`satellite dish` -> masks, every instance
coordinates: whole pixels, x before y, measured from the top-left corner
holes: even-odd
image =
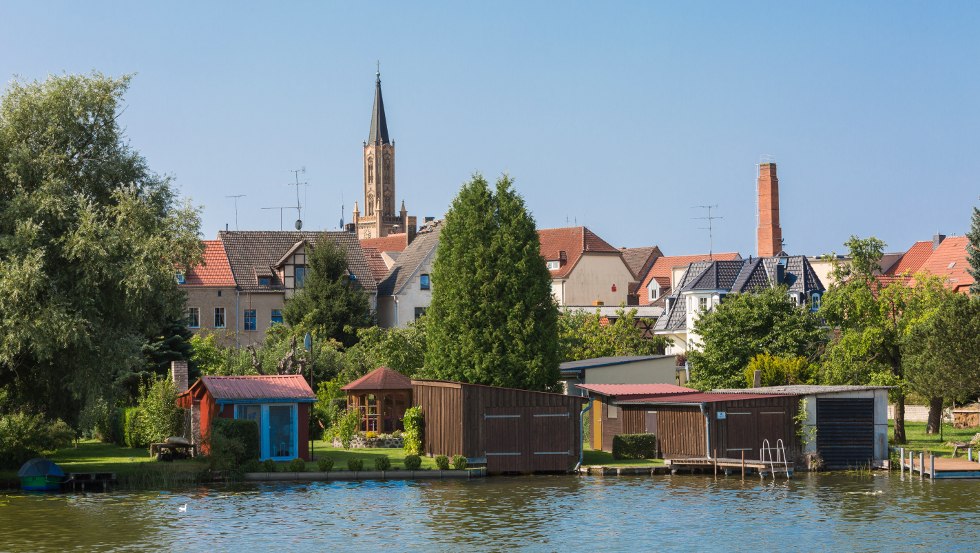
[[[303,226],[303,223],[301,219],[297,219],[295,223],[295,226],[296,230],[301,230]]]

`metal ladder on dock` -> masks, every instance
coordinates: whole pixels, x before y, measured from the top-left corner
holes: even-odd
[[[773,479],[775,479],[777,470],[777,465],[782,465],[781,471],[785,473],[787,478],[791,477],[792,473],[786,453],[784,443],[782,439],[777,439],[775,447],[771,447],[768,439],[764,439],[760,452],[760,462],[769,466]],[[772,452],[775,451],[775,459]]]

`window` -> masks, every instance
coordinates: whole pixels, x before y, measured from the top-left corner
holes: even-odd
[[[416,307],[414,310],[415,318],[416,320],[423,316],[425,313],[427,309],[426,307]]]
[[[256,309],[245,309],[244,312],[244,330],[248,331],[252,331],[256,330]]]
[[[430,274],[420,274],[420,290],[430,290]]]
[[[214,310],[214,328],[225,328],[225,307],[216,307]]]
[[[187,321],[188,327],[193,328],[200,328],[200,308],[196,307],[189,307],[187,314]]]
[[[556,260],[550,260],[552,261],[547,261],[547,268],[550,270],[558,270],[560,267],[560,261]]]
[[[821,303],[821,296],[818,292],[811,295],[811,309],[815,311],[820,309]]]
[[[306,266],[295,266],[295,282],[294,287],[298,289],[303,287],[305,283]]]
[[[271,324],[283,324],[283,317],[281,309],[273,309],[271,312]]]
[[[175,276],[177,284],[181,284],[181,285],[186,283],[186,281],[184,273],[180,271],[178,271]]]
[[[704,311],[710,310],[709,309],[709,298],[705,297],[700,297],[699,299],[698,297],[698,302],[699,310]]]
[[[258,278],[258,284],[261,286],[267,286],[271,285],[271,278],[267,276],[262,276]]]
[[[660,290],[659,283],[655,280],[651,280],[651,281],[648,287],[648,295],[649,301],[655,301],[660,295]]]

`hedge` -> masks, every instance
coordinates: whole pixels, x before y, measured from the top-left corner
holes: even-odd
[[[214,419],[211,424],[211,432],[220,434],[226,438],[238,441],[243,445],[244,451],[244,458],[238,461],[243,462],[254,459],[258,459],[260,455],[260,446],[258,425],[256,421],[241,419],[219,418]]]
[[[656,447],[656,439],[654,434],[620,434],[613,437],[612,454],[614,459],[644,459],[655,458],[657,454]]]

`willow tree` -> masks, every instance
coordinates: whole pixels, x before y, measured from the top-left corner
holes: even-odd
[[[79,402],[85,395],[104,393],[117,379],[143,367],[142,349],[149,336],[164,334],[169,323],[182,316],[183,300],[174,278],[176,268],[190,266],[200,253],[198,212],[178,202],[169,180],[152,172],[143,157],[131,148],[119,124],[120,106],[130,78],[110,78],[95,74],[88,76],[58,76],[40,82],[12,83],[0,101],[0,386],[9,398],[5,407],[46,411],[48,415],[74,419]]]
[[[426,314],[427,344],[423,374],[430,377],[482,384],[538,390],[553,390],[558,382],[558,311],[551,292],[551,278],[540,252],[540,244],[534,221],[509,177],[500,177],[494,191],[479,174],[463,186],[447,213],[432,272],[432,302]]]

